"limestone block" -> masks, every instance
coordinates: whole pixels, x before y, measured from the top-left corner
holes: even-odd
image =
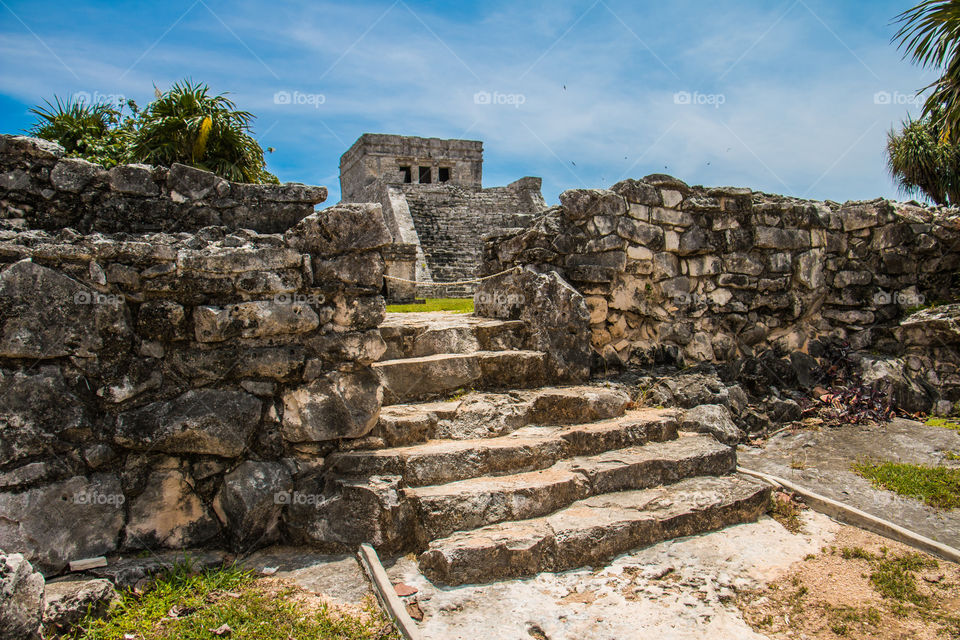
[[[267,336],[306,333],[319,327],[319,318],[310,305],[298,302],[288,304],[271,301],[258,301],[235,304],[225,308],[206,306],[201,306],[194,309],[194,326],[197,342],[220,342],[234,337],[255,338]]]
[[[144,491],[130,502],[128,523],[125,529],[125,547],[129,549],[154,549],[158,547],[177,549],[198,546],[216,536],[219,530],[215,520],[201,499],[193,490],[192,481],[183,469],[177,468],[157,470],[149,474]]]
[[[383,398],[383,391],[380,381],[372,371],[365,369],[355,372],[332,372],[305,385],[288,391],[283,397],[284,408],[281,432],[286,441],[298,443],[305,442],[319,442],[341,438],[356,438],[366,435],[376,424]]]
[[[22,554],[42,571],[49,574],[61,571],[72,560],[108,554],[116,550],[118,536],[124,521],[124,499],[119,480],[115,474],[95,474],[89,477],[75,476],[64,481],[45,485],[19,493],[0,493],[0,510],[6,524],[0,528],[0,548]]]

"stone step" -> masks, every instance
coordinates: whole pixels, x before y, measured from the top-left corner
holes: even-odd
[[[505,435],[527,425],[569,425],[587,423],[622,416],[630,402],[629,396],[618,388],[583,385],[585,386],[551,387],[502,393],[474,392],[456,400],[383,406],[377,425],[367,438],[352,443],[353,448],[374,449],[403,446],[438,438],[449,439],[473,439]]]
[[[583,499],[547,516],[486,526],[433,541],[419,557],[419,568],[432,582],[448,585],[480,583],[601,564],[622,553],[672,538],[697,534],[756,519],[768,508],[770,491],[767,485],[739,474],[718,477],[708,476],[687,479],[657,488],[610,493]]]
[[[706,475],[724,475],[736,468],[736,451],[718,442],[711,436],[686,436],[678,439],[561,460],[547,469],[504,476],[474,478],[445,484],[406,489],[403,493],[416,509],[417,536],[422,544],[455,532],[513,520],[524,520],[546,515],[590,496],[619,491],[643,489],[676,482],[685,478]]]
[[[525,348],[528,336],[528,329],[523,321],[508,321],[476,317],[471,314],[459,314],[439,312],[416,313],[387,313],[384,321],[380,326],[381,334],[388,347],[380,360],[389,360],[420,357],[441,354],[469,354],[481,351],[521,350]]]
[[[395,359],[376,362],[372,366],[384,386],[384,404],[388,405],[446,395],[465,389],[482,388],[528,388],[543,385],[546,381],[545,365],[547,356],[541,351],[513,350],[509,351],[480,351],[469,354],[437,354],[420,357]]]
[[[561,459],[598,453],[677,438],[677,419],[674,410],[641,409],[628,411],[623,417],[588,424],[557,427],[524,427],[502,437],[458,440],[435,440],[417,445],[365,451],[350,451],[334,453],[326,459],[326,469],[338,475],[358,477],[379,476],[399,476],[404,486],[411,487],[440,484],[488,475],[503,475],[547,468]]]

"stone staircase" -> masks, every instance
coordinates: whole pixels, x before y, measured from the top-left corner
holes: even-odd
[[[341,516],[351,519],[352,533],[362,532],[385,553],[418,552],[421,571],[434,582],[452,585],[482,582],[601,563],[623,552],[674,537],[690,535],[757,518],[768,506],[769,488],[736,472],[736,452],[709,436],[679,432],[675,411],[634,407],[622,389],[597,385],[543,387],[543,353],[524,349],[524,324],[445,314],[389,314],[381,330],[389,348],[376,368],[389,393],[376,430],[358,449],[334,453],[325,460],[326,485],[345,498]],[[346,499],[360,500],[371,513],[351,514]],[[453,399],[435,399],[465,389],[485,389]]]

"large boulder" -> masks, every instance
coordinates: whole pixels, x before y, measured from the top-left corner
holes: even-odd
[[[50,582],[46,584],[45,603],[43,614],[43,625],[46,636],[51,637],[70,632],[76,625],[89,615],[98,618],[104,617],[120,598],[112,583],[106,579],[72,579]]]
[[[118,537],[124,520],[124,498],[118,477],[112,474],[95,474],[89,477],[76,476],[62,482],[54,483],[19,493],[0,493],[0,548],[22,553],[43,572],[48,574],[61,571],[70,561],[107,554],[116,550]]]
[[[122,296],[102,294],[52,269],[25,260],[15,263],[0,274],[0,357],[40,359],[48,359],[72,356],[89,357],[103,350],[125,350],[129,348],[131,333],[128,310]]]
[[[524,321],[530,332],[528,348],[545,352],[547,356],[547,377],[558,382],[580,382],[589,378],[591,361],[590,330],[590,314],[583,297],[555,271],[540,273],[529,267],[486,280],[478,286],[474,298],[476,316]]]
[[[224,477],[223,485],[214,502],[214,509],[224,525],[228,535],[238,548],[248,549],[255,545],[271,542],[275,536],[282,506],[290,502],[292,478],[288,470],[281,463],[245,461]]]
[[[911,413],[928,412],[933,406],[936,394],[924,387],[919,381],[908,374],[904,361],[898,358],[891,358],[869,355],[864,355],[859,358],[862,383],[866,386],[879,389],[886,393],[896,407]]]
[[[237,457],[242,453],[261,417],[261,401],[249,393],[229,390],[202,389],[189,391],[170,401],[154,402],[143,407],[122,413],[118,418],[115,436],[116,443],[129,448],[179,454],[207,454],[225,457]]]
[[[894,331],[899,342],[904,345],[933,346],[939,346],[960,344],[960,304],[948,304],[918,311],[904,319]]]
[[[341,203],[307,216],[285,233],[285,241],[288,246],[298,251],[322,258],[345,253],[351,253],[380,248],[393,242],[392,236],[384,221],[381,204],[359,203],[345,204]]]
[[[692,431],[711,434],[721,443],[732,445],[736,445],[742,436],[740,429],[735,424],[727,407],[715,404],[707,404],[698,406],[686,411],[680,425],[681,430]]]
[[[34,570],[30,563],[19,553],[6,554],[0,549],[0,640],[32,640],[40,637],[40,627],[44,603],[44,577]]]
[[[296,443],[307,442],[318,442],[342,438],[357,438],[365,435],[376,425],[383,399],[383,390],[379,378],[369,368],[353,372],[332,372],[305,385],[288,391],[283,397],[283,408],[282,434],[287,441]]]

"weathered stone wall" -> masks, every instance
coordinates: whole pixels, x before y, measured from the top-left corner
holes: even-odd
[[[75,158],[64,158],[62,148],[57,144],[32,138],[2,135],[0,139],[0,219],[28,228],[54,230],[69,227],[81,233],[100,232],[167,232],[194,231],[213,225],[250,229],[264,233],[281,233],[314,211],[315,205],[327,199],[327,188],[292,183],[273,185],[232,183],[208,172],[177,164],[167,168],[139,164],[121,165],[108,170],[98,165]]]
[[[310,214],[283,234],[263,234],[237,227],[206,227],[195,233],[80,233],[73,229],[20,229],[28,222],[53,220],[39,206],[22,222],[0,221],[0,549],[23,553],[48,574],[63,569],[67,561],[119,551],[229,544],[241,550],[284,538],[294,482],[322,463],[324,454],[368,433],[377,423],[383,387],[370,366],[386,350],[378,327],[384,317],[382,248],[392,241],[377,204],[346,204]]]
[[[690,187],[675,178],[655,174],[642,180],[625,180],[606,190],[571,190],[561,194],[561,206],[551,209],[528,230],[510,230],[487,238],[484,273],[492,273],[517,264],[556,270],[584,295],[591,312],[591,339],[595,351],[609,365],[644,364],[656,361],[727,361],[773,345],[789,352],[805,349],[810,339],[833,336],[849,341],[854,348],[900,349],[892,331],[906,308],[955,297],[954,274],[960,265],[960,231],[952,213],[884,200],[844,203],[810,201],[752,192],[748,189]]]

